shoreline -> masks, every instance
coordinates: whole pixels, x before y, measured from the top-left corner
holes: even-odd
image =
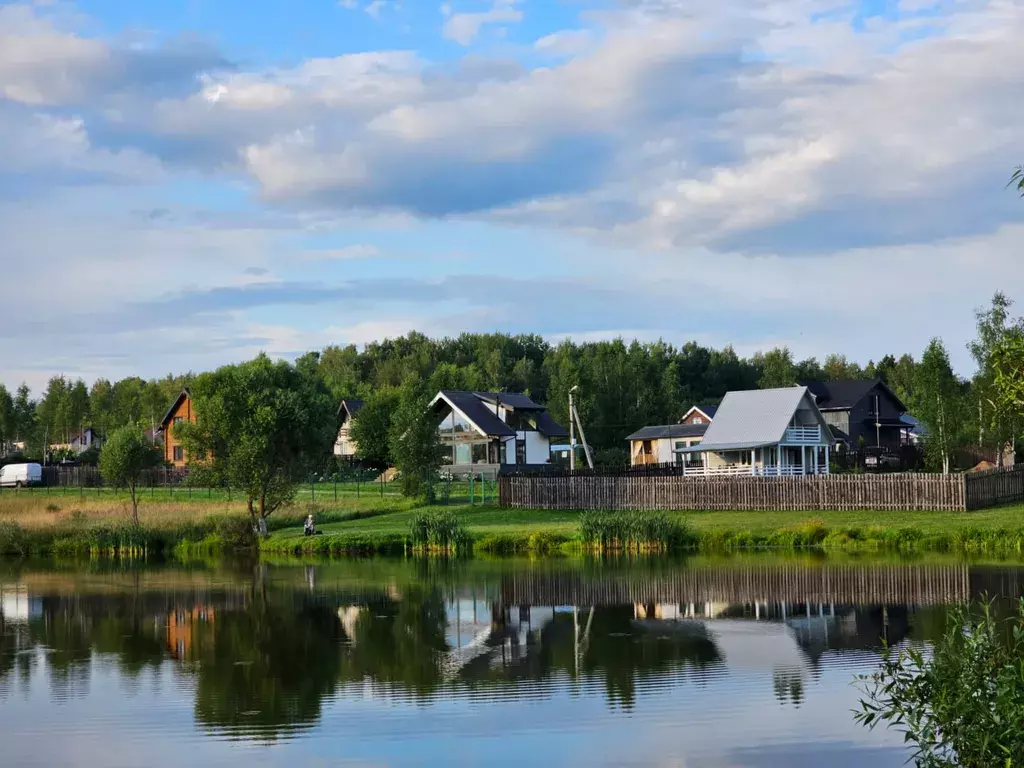
[[[153,556],[191,557],[233,552],[255,552],[266,556],[335,557],[412,554],[409,525],[415,515],[428,511],[451,511],[465,528],[467,539],[462,556],[571,556],[656,549],[685,555],[754,552],[944,553],[1024,556],[1024,506],[1011,506],[975,512],[682,512],[664,513],[683,528],[684,534],[669,547],[652,541],[650,547],[592,547],[581,540],[579,512],[504,509],[492,506],[425,506],[413,499],[360,500],[325,507],[298,502],[268,518],[270,537],[253,545],[243,504],[222,501],[140,505],[141,524],[137,529],[128,522],[122,500],[104,499],[58,506],[50,497],[26,497],[0,501],[0,556],[78,555],[141,558]],[[320,535],[302,536],[302,520],[312,512]]]

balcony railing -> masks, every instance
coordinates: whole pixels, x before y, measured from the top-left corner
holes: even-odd
[[[785,433],[784,443],[800,445],[817,444],[821,443],[821,430],[820,426],[804,426],[802,427],[788,427]]]
[[[799,466],[784,465],[780,467],[774,465],[766,466],[755,466],[739,464],[703,468],[699,467],[693,468],[687,467],[686,474],[697,476],[738,476],[745,475],[749,476],[772,477],[800,476],[804,475],[827,474],[827,467],[823,464],[817,464],[809,463],[806,471]]]

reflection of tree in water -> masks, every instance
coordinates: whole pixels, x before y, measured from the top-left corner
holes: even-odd
[[[636,683],[670,667],[685,664],[703,667],[719,662],[721,657],[713,641],[695,626],[665,622],[634,622],[634,606],[616,606],[596,609],[592,629],[592,634],[583,659],[582,669],[589,673],[603,674],[610,703],[617,703],[627,709],[632,707],[636,698]]]
[[[189,655],[197,681],[195,710],[198,721],[208,727],[261,738],[273,738],[292,728],[311,725],[319,718],[323,699],[333,693],[339,677],[339,650],[342,634],[338,619],[331,607],[315,602],[295,602],[292,595],[257,595],[244,608],[219,612],[215,621],[195,624]]]
[[[635,621],[633,605],[596,607],[593,611],[593,621],[589,619],[590,610],[580,611],[578,632],[572,613],[556,613],[535,639],[527,638],[527,648],[518,647],[518,637],[511,633],[500,648],[492,652],[491,657],[501,656],[501,664],[495,664],[487,657],[480,658],[462,670],[458,680],[473,687],[506,683],[524,679],[544,680],[562,671],[572,677],[602,677],[609,703],[628,709],[635,704],[638,683],[670,668],[686,665],[702,668],[720,661],[721,657],[713,641],[699,625],[686,623]]]
[[[783,704],[790,702],[798,707],[802,704],[804,697],[804,684],[802,676],[799,670],[776,670],[773,674],[773,687],[776,698]]]
[[[448,650],[445,635],[447,621],[444,601],[437,590],[414,586],[405,590],[400,600],[382,599],[372,602],[361,610],[355,624],[353,636],[343,655],[340,669],[344,680],[355,682],[369,678],[378,683],[398,685],[426,696],[442,683],[442,654]]]

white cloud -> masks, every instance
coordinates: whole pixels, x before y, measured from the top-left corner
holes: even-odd
[[[454,12],[451,6],[446,3],[442,8],[442,14],[447,18],[442,30],[445,38],[452,40],[463,46],[468,46],[477,38],[483,28],[488,25],[505,25],[519,23],[523,18],[523,12],[517,8],[517,0],[494,0],[490,10],[478,12]]]
[[[342,328],[354,339],[411,328],[613,334],[616,329],[754,347],[768,340],[789,342],[798,356],[839,351],[859,359],[920,348],[931,334],[944,335],[959,365],[968,366],[962,343],[971,332],[971,311],[999,288],[1024,300],[1024,270],[1017,263],[1024,205],[1002,186],[1021,157],[1019,72],[1024,71],[1024,6],[1004,0],[941,4],[920,18],[904,2],[902,18],[868,20],[859,30],[826,0],[743,0],[737,5],[660,0],[587,17],[594,30],[565,30],[535,41],[534,52],[549,55],[549,66],[479,75],[501,62],[485,56],[439,65],[412,51],[373,51],[255,69],[217,67],[217,55],[163,59],[175,87],[139,87],[126,49],[15,5],[0,8],[0,222],[6,258],[23,266],[5,283],[0,328],[26,322],[16,338],[0,337],[0,372],[33,367],[87,371],[202,367],[267,343],[280,350]],[[460,294],[451,284],[367,285],[365,306],[357,295],[327,302],[308,286],[251,298],[283,275],[311,280],[340,271],[330,260],[356,260],[344,272],[372,276],[393,250],[366,231],[385,219],[421,233],[425,252],[465,249],[467,278],[502,278],[500,249],[508,232],[531,233],[538,282],[577,259],[555,302],[536,285],[508,289],[525,308],[512,312],[500,290]],[[211,210],[141,216],[133,211],[167,204],[159,186],[169,181],[200,186]],[[76,307],[89,296],[80,325],[97,328],[86,341],[47,331],[53,308]],[[455,23],[455,40],[471,43],[485,25],[517,22],[480,18]],[[255,223],[225,220],[216,204],[242,197]],[[553,232],[571,239],[579,256],[544,251]],[[460,225],[489,235],[491,245],[463,246]],[[429,255],[415,265],[435,279],[449,269]],[[180,316],[158,319],[144,309],[171,300]],[[481,14],[522,11],[513,3],[496,3]],[[664,305],[671,321],[644,311]],[[145,332],[132,325],[142,316],[154,325]]]
[[[533,45],[536,50],[552,56],[568,56],[580,54],[588,50],[593,42],[593,35],[589,30],[580,29],[578,30],[566,30],[553,33],[537,39]]]

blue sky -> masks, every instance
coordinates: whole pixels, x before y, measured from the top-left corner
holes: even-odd
[[[1024,302],[1024,271],[1019,258],[1024,206],[1004,185],[1024,156],[1019,72],[1024,71],[1024,7],[1011,0],[796,0],[696,3],[680,0],[453,0],[438,2],[181,0],[145,2],[0,2],[0,382],[38,386],[53,372],[93,379],[205,369],[264,351],[286,358],[328,344],[363,343],[415,329],[437,335],[496,330],[581,339],[624,337],[735,346],[742,354],[787,343],[798,357],[838,352],[863,362],[887,353],[919,352],[933,335],[943,336],[960,371],[968,374],[973,311],[999,289]]]

